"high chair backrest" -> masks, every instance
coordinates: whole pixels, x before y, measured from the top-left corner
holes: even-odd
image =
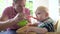
[[[57,28],[57,32],[60,32],[60,20],[59,18]]]
[[[54,26],[55,31],[57,31],[58,22],[58,20]]]

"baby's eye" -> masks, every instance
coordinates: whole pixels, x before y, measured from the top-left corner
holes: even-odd
[[[38,13],[36,14],[40,14],[42,13]]]

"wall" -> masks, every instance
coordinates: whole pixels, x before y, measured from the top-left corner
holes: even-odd
[[[59,13],[58,6],[58,0],[34,0],[33,8],[34,12],[33,10],[34,13],[37,7],[42,5],[48,7],[49,11],[49,16],[55,21],[57,21],[59,17]],[[34,15],[35,17],[35,14]]]
[[[56,21],[59,19],[59,13],[58,2],[60,1],[56,0],[49,0],[49,9],[50,17],[54,18],[52,19]]]

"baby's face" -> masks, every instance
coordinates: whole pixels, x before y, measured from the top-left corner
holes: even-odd
[[[41,21],[45,19],[46,18],[46,14],[43,10],[40,10],[36,11],[36,17],[39,18],[37,19]]]

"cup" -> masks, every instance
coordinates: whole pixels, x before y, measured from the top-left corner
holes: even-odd
[[[21,27],[25,26],[26,25],[28,21],[27,20],[23,20],[19,22],[18,21],[18,25]]]

